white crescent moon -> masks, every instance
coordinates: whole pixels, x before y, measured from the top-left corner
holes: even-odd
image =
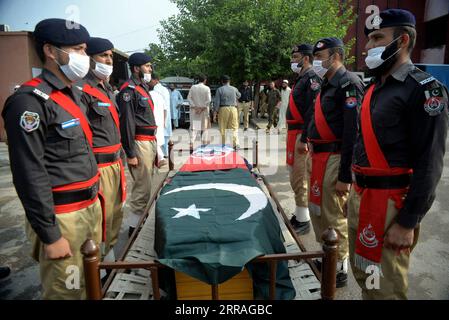
[[[212,189],[228,191],[244,196],[250,204],[249,208],[239,217],[235,220],[241,220],[246,219],[267,206],[268,200],[266,196],[260,188],[236,184],[222,183],[210,183],[208,184],[200,184],[178,188],[174,189],[162,195],[164,196],[170,194],[184,191],[201,190],[208,190]]]

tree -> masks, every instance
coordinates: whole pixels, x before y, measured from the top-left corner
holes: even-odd
[[[344,37],[354,18],[352,8],[346,1],[341,4],[334,0],[297,0],[293,1],[275,0],[172,0],[178,7],[180,13],[161,22],[162,27],[159,31],[161,46],[166,58],[166,63],[171,65],[172,71],[180,72],[184,75],[193,76],[201,72],[206,73],[213,79],[228,73],[235,81],[239,82],[246,78],[258,80],[277,78],[290,73],[289,63],[291,47],[298,43],[314,43],[320,38],[329,36]],[[355,41],[352,38],[346,45],[347,54]],[[349,57],[349,63],[355,57]]]

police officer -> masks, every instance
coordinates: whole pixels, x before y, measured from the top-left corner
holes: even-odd
[[[37,53],[44,63],[43,70],[41,75],[25,83],[6,101],[3,115],[8,138],[10,163],[15,187],[25,210],[27,221],[27,232],[31,240],[34,258],[39,262],[42,287],[42,299],[81,299],[86,298],[82,257],[80,250],[82,243],[89,238],[101,243],[102,216],[101,207],[98,197],[98,169],[92,149],[92,134],[85,113],[86,109],[80,102],[81,91],[72,84],[85,76],[89,69],[89,58],[85,53],[86,43],[89,39],[89,32],[81,25],[74,26],[72,22],[61,19],[46,19],[37,24],[33,33],[35,40]]]
[[[239,148],[238,131],[239,124],[238,120],[237,101],[241,96],[239,90],[233,86],[229,85],[231,80],[229,76],[223,75],[221,79],[223,85],[217,89],[214,100],[214,119],[218,119],[219,128],[222,140],[222,144],[225,144],[225,137],[228,130],[232,130],[232,139],[234,148]]]
[[[307,234],[310,230],[310,217],[308,207],[308,175],[307,168],[308,162],[307,130],[313,111],[313,104],[321,86],[321,78],[316,75],[312,68],[313,58],[312,52],[313,46],[306,44],[299,44],[293,48],[291,58],[291,70],[298,75],[291,92],[286,117],[288,129],[287,134],[287,155],[286,159],[287,165],[290,175],[290,182],[295,195],[296,210],[290,221],[298,234]]]
[[[324,78],[320,93],[317,97],[314,106],[314,113],[307,133],[312,149],[312,169],[310,183],[310,196],[309,209],[312,215],[312,221],[317,241],[322,242],[321,235],[329,227],[334,228],[338,234],[339,239],[336,287],[341,287],[347,285],[347,262],[348,252],[347,229],[347,221],[343,214],[343,210],[351,184],[351,164],[353,145],[355,140],[357,108],[360,104],[363,93],[363,84],[360,78],[353,73],[347,71],[343,64],[344,60],[344,46],[342,40],[335,38],[325,38],[318,41],[313,48],[314,59],[313,64],[314,72]]]
[[[365,32],[368,38],[366,64],[374,77],[366,90],[359,118],[359,128],[354,149],[354,187],[351,191],[348,203],[348,219],[351,266],[355,277],[362,290],[362,298],[367,299],[406,299],[408,284],[408,269],[411,249],[417,244],[419,225],[424,216],[431,206],[435,197],[435,190],[442,173],[448,122],[447,110],[448,106],[447,89],[431,75],[420,70],[413,65],[410,58],[416,39],[415,18],[410,12],[400,9],[390,9],[380,13]],[[366,288],[366,278],[374,273],[380,275],[378,285]]]
[[[151,195],[151,190],[154,161],[157,153],[156,144],[156,125],[154,113],[154,104],[152,99],[149,94],[149,89],[148,84],[151,80],[152,66],[151,61],[151,57],[143,53],[135,53],[130,56],[128,61],[132,74],[131,78],[123,84],[117,97],[117,101],[120,111],[120,127],[123,147],[126,154],[128,166],[131,175],[134,181],[129,202],[129,206],[131,210],[129,214],[129,235],[133,232],[137,225],[145,209]]]
[[[83,90],[82,101],[88,108],[87,114],[93,134],[93,149],[100,173],[100,185],[105,204],[105,210],[102,253],[107,261],[115,261],[113,247],[117,241],[123,217],[123,205],[126,195],[124,168],[120,157],[121,151],[120,123],[118,109],[115,103],[113,90],[108,82],[113,70],[113,44],[107,39],[93,37],[88,41],[86,53],[91,57],[90,70],[81,85]]]

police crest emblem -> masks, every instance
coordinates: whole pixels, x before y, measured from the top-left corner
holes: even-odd
[[[320,86],[319,82],[315,81],[317,80],[311,79],[311,83],[310,88],[314,91],[318,90],[320,87]]]
[[[356,97],[348,97],[347,99],[346,97],[345,106],[348,108],[353,108],[357,105],[357,101]]]
[[[27,111],[25,111],[22,115],[20,119],[20,126],[27,132],[31,132],[35,130],[39,127],[40,122],[40,118],[38,113]]]
[[[427,113],[431,116],[435,116],[441,113],[444,108],[447,105],[444,101],[443,95],[441,87],[425,91],[426,100],[424,104],[424,108]]]
[[[129,93],[128,92],[124,92],[126,93],[123,93],[122,98],[124,102],[129,102],[131,99],[131,97]]]

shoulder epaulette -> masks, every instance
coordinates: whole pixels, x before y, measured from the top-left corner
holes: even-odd
[[[52,91],[51,87],[49,87],[46,83],[39,79],[39,80],[36,78],[24,83],[18,90],[18,93],[31,93],[43,100],[46,101],[50,98],[50,95]]]
[[[344,82],[341,86],[342,89],[346,87],[351,84],[351,81],[346,81],[348,82]]]
[[[38,88],[34,88],[32,92],[36,95],[45,100],[45,101],[49,99],[49,95],[45,93],[39,89]]]
[[[433,81],[436,80],[433,76],[423,71],[416,67],[408,73],[414,79],[421,85],[424,85]]]

